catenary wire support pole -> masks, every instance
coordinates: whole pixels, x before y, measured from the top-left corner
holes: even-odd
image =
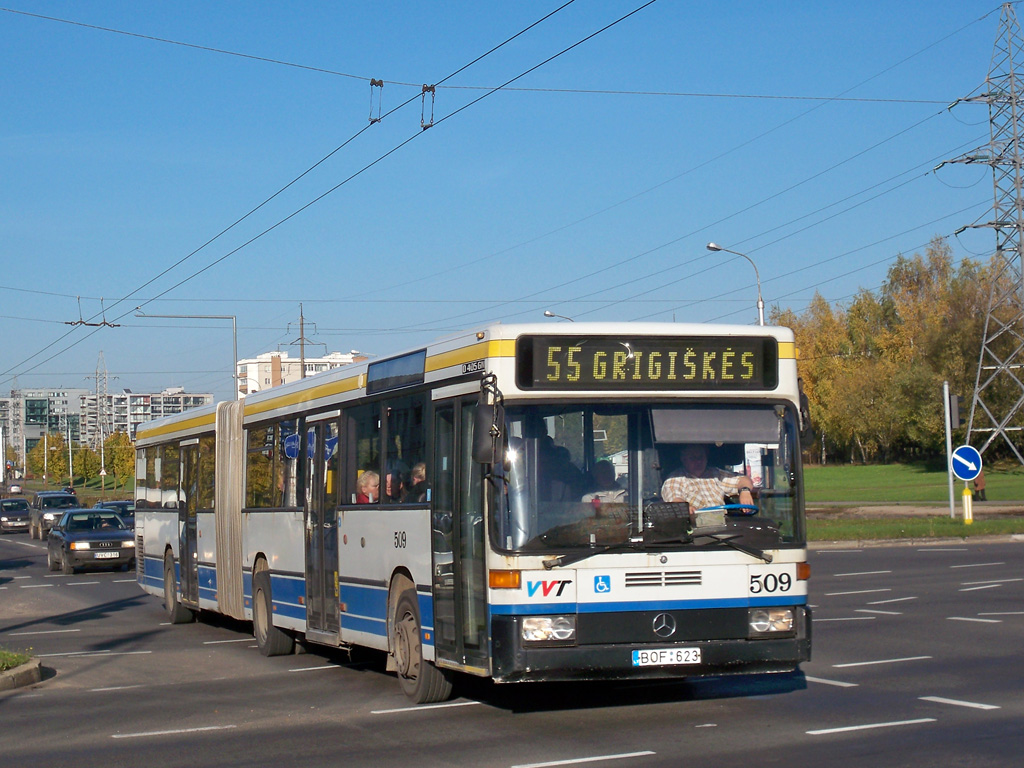
[[[952,421],[950,409],[950,395],[949,382],[944,380],[943,385],[944,419],[945,429],[946,453],[946,465],[948,481],[950,519],[955,518],[955,506],[954,479],[952,469]]]
[[[183,315],[161,314],[149,314],[142,311],[140,307],[136,307],[135,317],[152,318],[231,320],[232,325],[233,353],[232,367],[231,367],[234,392],[234,399],[239,399],[239,386],[237,340],[237,324],[235,315]]]
[[[956,231],[957,235],[969,228],[989,228],[995,233],[994,273],[992,281],[967,429],[967,444],[981,443],[978,449],[982,454],[1001,436],[1020,463],[1024,465],[1024,456],[1018,444],[1024,427],[1024,381],[1021,376],[1024,366],[1024,280],[1020,251],[1024,238],[1024,178],[1022,172],[1021,132],[1024,115],[1024,96],[1017,76],[1024,72],[1024,58],[1020,67],[1015,60],[1024,54],[1024,44],[1011,2],[1002,5],[1000,26],[983,92],[960,100],[955,103],[983,103],[989,107],[990,143],[949,162],[988,165],[992,168],[994,200],[989,221],[980,220]]]

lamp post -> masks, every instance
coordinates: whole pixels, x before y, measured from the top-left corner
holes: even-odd
[[[756,265],[750,257],[743,253],[732,250],[721,246],[713,242],[709,242],[706,246],[707,250],[715,252],[727,252],[741,257],[748,261],[754,269],[757,287],[757,304],[759,325],[764,327],[764,303],[762,298],[760,278]]]
[[[237,363],[238,359],[237,350],[237,336],[236,315],[188,315],[166,314],[149,314],[142,311],[140,307],[136,307],[135,317],[156,318],[189,319],[231,320],[232,324],[233,344],[232,377],[231,375],[234,392],[234,399],[238,400],[238,376]]]
[[[570,322],[574,322],[573,318],[572,318],[554,313],[549,310],[545,310],[543,314],[545,317],[552,318],[558,318],[566,320]]]

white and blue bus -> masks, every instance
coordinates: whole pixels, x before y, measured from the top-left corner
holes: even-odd
[[[138,431],[136,517],[138,580],[144,590],[163,599],[172,622],[186,622],[202,609],[252,622],[257,645],[265,656],[289,653],[297,642],[383,650],[405,693],[418,702],[445,700],[457,672],[507,682],[677,678],[795,671],[811,652],[806,535],[799,437],[802,423],[793,332],[783,328],[689,324],[564,323],[485,326],[403,354],[343,367],[316,376],[147,424]],[[752,495],[704,506],[662,493],[667,479],[681,476],[680,453],[692,444],[701,446],[716,477],[741,478]]]

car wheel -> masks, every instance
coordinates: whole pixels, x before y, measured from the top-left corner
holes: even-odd
[[[54,556],[52,552],[48,549],[47,555],[48,567],[49,571],[54,572],[60,570],[60,565],[58,561]]]
[[[63,574],[67,575],[71,575],[75,573],[75,568],[68,562],[66,554],[62,550],[61,555],[61,559],[60,563]]]

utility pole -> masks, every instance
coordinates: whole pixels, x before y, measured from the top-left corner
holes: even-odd
[[[305,337],[305,323],[302,303],[300,303],[299,334],[299,338],[289,343],[292,345],[299,344],[300,348],[300,378],[304,379],[306,377],[305,366],[305,347],[306,343],[313,343]],[[288,325],[290,329],[291,324]]]
[[[981,454],[1000,436],[1023,465],[1024,455],[1019,447],[1024,399],[1024,280],[1020,250],[1024,239],[1024,210],[1021,135],[1024,125],[1024,92],[1018,78],[1024,74],[1024,46],[1012,3],[1006,1],[1002,6],[1000,28],[983,92],[960,100],[955,103],[984,103],[989,107],[990,143],[949,162],[990,165],[993,175],[994,204],[988,221],[981,220],[957,230],[957,234],[969,228],[989,228],[995,233],[994,273],[967,429],[967,444],[983,441],[978,449]]]

